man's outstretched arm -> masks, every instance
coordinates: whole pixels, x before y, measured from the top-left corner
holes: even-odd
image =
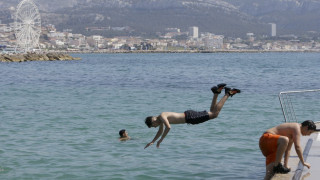
[[[151,145],[162,135],[163,131],[163,123],[161,123],[158,131],[156,135],[152,141],[146,145],[144,149],[145,149]]]
[[[301,146],[300,145],[300,133],[298,133],[295,131],[293,135],[293,141],[296,152],[302,164],[308,168],[309,170],[311,166],[309,165],[311,164],[306,163],[304,160]]]
[[[160,140],[157,142],[157,146],[159,149],[160,144],[166,136],[170,130],[171,128],[170,124],[167,117],[168,117],[168,114],[166,113],[161,113],[160,118],[163,123],[166,127],[162,135]]]

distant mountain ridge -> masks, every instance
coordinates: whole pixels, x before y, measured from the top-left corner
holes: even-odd
[[[252,32],[259,35],[269,34],[270,29],[268,23],[272,22],[277,24],[278,34],[303,34],[309,31],[318,31],[320,28],[320,1],[316,0],[49,0],[34,0],[41,12],[43,22],[54,24],[60,29],[73,29],[73,32],[86,34],[91,33],[100,33],[107,36],[111,35],[106,32],[87,32],[85,27],[122,27],[127,26],[131,28],[130,35],[151,35],[160,32],[169,27],[177,27],[184,31],[191,26],[198,26],[200,32],[209,32],[217,34],[223,34],[227,36],[242,36],[249,32]],[[16,0],[1,0],[0,7],[6,9],[11,6],[15,6],[20,2]],[[1,14],[7,14],[0,11],[0,19],[4,18]]]

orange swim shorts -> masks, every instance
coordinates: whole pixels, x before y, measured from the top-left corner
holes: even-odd
[[[266,158],[266,165],[267,165],[275,161],[276,157],[277,147],[278,140],[280,136],[281,135],[277,135],[269,133],[264,133],[261,137],[259,142],[259,146],[262,153]]]

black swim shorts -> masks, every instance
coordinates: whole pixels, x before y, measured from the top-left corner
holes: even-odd
[[[207,111],[203,111],[199,112],[191,110],[188,110],[184,112],[186,121],[186,123],[191,124],[197,124],[202,123],[209,120],[209,115]]]

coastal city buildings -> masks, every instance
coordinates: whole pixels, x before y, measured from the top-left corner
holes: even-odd
[[[293,35],[281,36],[276,36],[276,25],[271,23],[271,33],[269,37],[256,37],[254,33],[249,32],[242,38],[233,38],[206,32],[201,32],[198,27],[193,26],[186,31],[181,31],[181,29],[176,27],[169,27],[164,30],[164,33],[157,33],[159,37],[153,38],[149,38],[129,36],[117,36],[109,38],[99,35],[86,36],[82,34],[73,33],[71,29],[64,29],[63,31],[59,31],[51,24],[41,26],[42,27],[39,46],[42,51],[57,51],[80,52],[113,52],[136,51],[172,51],[176,52],[193,51],[263,51],[320,51],[320,40],[307,37],[301,38]],[[8,24],[0,24],[0,52],[13,52],[16,45],[16,38],[14,32],[14,23]],[[130,29],[130,27],[107,27],[111,29],[121,31]],[[93,27],[87,29],[92,31]],[[106,29],[100,27],[101,30]]]

